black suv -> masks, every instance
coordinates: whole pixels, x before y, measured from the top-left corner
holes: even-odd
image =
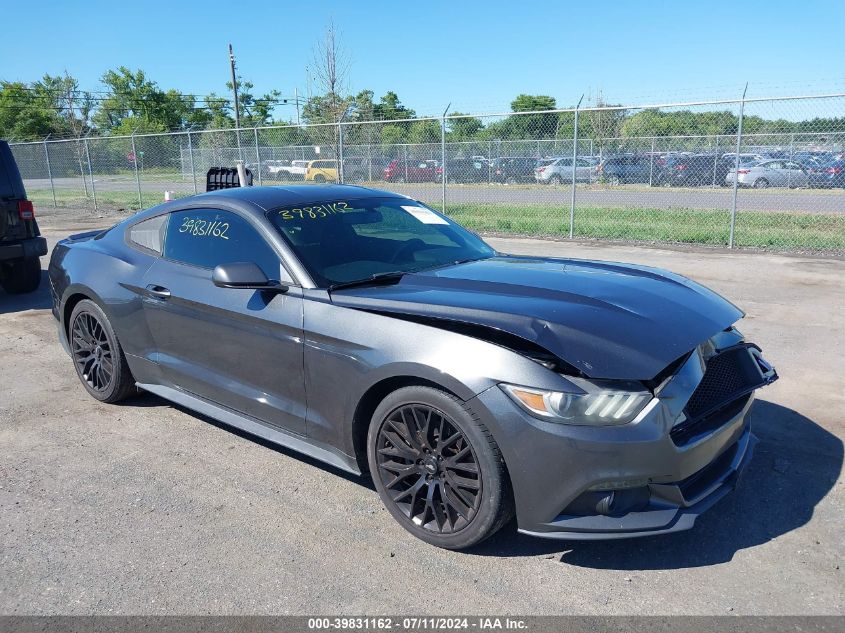
[[[644,155],[635,155],[622,155],[607,157],[599,166],[598,171],[600,180],[615,185],[630,183],[648,183],[652,167],[650,162],[651,157]]]
[[[535,169],[539,166],[539,162],[536,158],[518,157],[502,157],[494,160],[491,167],[491,179],[495,182],[511,184],[520,183],[535,183]]]
[[[734,161],[711,154],[695,154],[691,155],[672,155],[655,160],[653,184],[667,186],[694,186],[709,185],[724,186],[727,174],[734,166]]]
[[[35,219],[33,204],[27,198],[22,179],[8,143],[0,139],[0,284],[8,292],[14,294],[32,292],[38,288],[41,276],[41,270],[39,257],[47,253],[47,242],[41,235]]]

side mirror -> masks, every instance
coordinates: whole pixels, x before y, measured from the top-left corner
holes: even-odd
[[[264,272],[253,262],[235,262],[219,265],[213,270],[212,279],[215,286],[226,288],[236,288],[278,292],[283,293],[289,288],[278,281],[268,279]]]

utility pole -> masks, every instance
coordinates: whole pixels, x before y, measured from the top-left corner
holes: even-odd
[[[236,74],[236,64],[232,46],[230,42],[229,47],[229,53],[231,76],[234,100],[235,126],[238,149],[239,157],[242,159],[241,145],[240,140],[240,118],[238,94],[238,88]]]
[[[296,86],[294,89],[294,96],[296,107],[297,122],[297,126],[301,125],[300,116],[300,106],[298,93],[298,89]]]
[[[233,88],[235,117],[236,129],[240,127],[240,117],[238,95],[238,89],[236,75],[236,64],[232,46],[230,42],[229,47],[229,54],[231,75],[231,79]]]

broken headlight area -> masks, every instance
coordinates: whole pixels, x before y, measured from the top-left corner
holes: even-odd
[[[543,390],[528,387],[506,384],[499,385],[513,401],[528,413],[552,422],[575,425],[610,426],[627,424],[635,419],[646,408],[653,398],[652,394],[639,383],[635,382],[603,381],[591,381],[575,378],[569,378],[582,392],[573,393]]]

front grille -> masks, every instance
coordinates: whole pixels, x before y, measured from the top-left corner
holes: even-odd
[[[739,396],[761,385],[763,381],[760,371],[744,345],[729,349],[707,360],[704,376],[688,402],[686,408],[687,417],[693,419],[706,415]]]
[[[762,375],[757,363],[752,357],[746,345],[740,345],[726,350],[712,357],[707,361],[703,378],[689,400],[685,409],[686,421],[673,428],[670,435],[676,445],[684,445],[716,430],[728,422],[739,413],[748,401],[753,390],[765,384],[766,380]]]

